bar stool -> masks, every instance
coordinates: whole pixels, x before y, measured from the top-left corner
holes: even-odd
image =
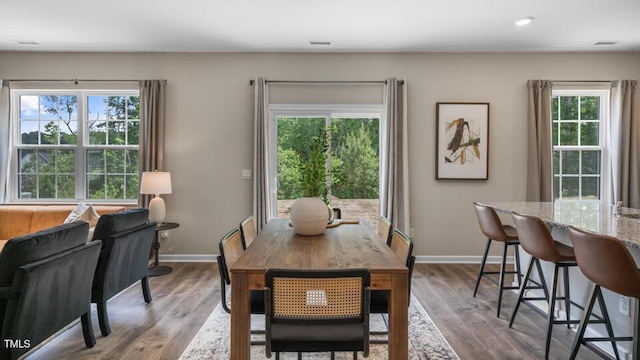
[[[521,276],[520,261],[518,247],[519,243],[517,231],[513,226],[502,224],[498,216],[493,208],[474,202],[475,210],[481,231],[487,238],[486,246],[479,271],[474,290],[473,297],[476,297],[477,291],[481,280],[483,276],[493,283],[498,285],[498,297],[497,316],[500,317],[500,312],[503,294],[503,290],[519,289],[519,286],[504,286],[504,274],[517,274],[518,285],[521,285]],[[503,242],[503,251],[500,272],[490,272],[484,270],[486,261],[492,241]],[[506,259],[509,246],[514,246],[514,252],[516,259],[515,263],[516,271],[506,271]],[[499,281],[488,275],[495,275],[499,274]]]
[[[527,216],[513,212],[512,216],[518,232],[521,246],[532,258],[529,264],[524,280],[521,285],[519,295],[509,325],[511,329],[521,302],[529,306],[535,311],[543,314],[540,310],[526,301],[544,300],[548,301],[547,326],[547,331],[545,349],[545,359],[548,359],[551,337],[554,324],[566,324],[568,328],[573,324],[577,324],[579,320],[570,320],[570,309],[572,305],[582,309],[579,305],[570,300],[568,268],[577,265],[573,248],[553,240],[549,230],[542,220],[534,216]],[[554,264],[554,270],[550,296],[548,291],[540,263],[540,259]],[[554,319],[555,304],[556,300],[564,300],[566,316],[566,320],[558,320]],[[564,282],[564,296],[557,296],[558,270],[563,268]],[[525,291],[534,289],[542,289],[545,297],[524,297]],[[534,263],[540,278],[540,283],[533,282],[530,278]],[[535,286],[527,286],[530,281]]]
[[[579,267],[585,277],[594,283],[588,303],[583,312],[578,330],[572,348],[570,359],[575,359],[579,349],[582,344],[601,354],[587,343],[597,341],[610,341],[617,359],[620,358],[615,341],[633,341],[632,350],[633,354],[632,359],[638,359],[640,352],[638,340],[639,330],[640,298],[640,272],[628,249],[619,239],[609,236],[594,234],[569,226],[569,233],[574,246],[576,259]],[[622,295],[634,298],[635,307],[634,312],[633,337],[615,337],[611,325],[602,293],[601,287]],[[609,337],[591,338],[584,338],[586,327],[590,324],[604,322]],[[595,316],[592,312],[597,298],[602,313],[602,317]],[[593,315],[597,320],[590,319]]]

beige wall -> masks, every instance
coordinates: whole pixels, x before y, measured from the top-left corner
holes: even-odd
[[[241,179],[241,169],[252,168],[253,88],[248,81],[256,76],[285,80],[380,80],[391,76],[406,79],[408,87],[409,147],[412,224],[414,231],[416,256],[450,257],[479,256],[485,243],[478,229],[471,204],[475,200],[523,200],[525,196],[526,161],[526,81],[530,79],[583,80],[640,79],[640,53],[596,54],[532,53],[479,54],[471,53],[424,54],[311,54],[255,53],[206,54],[194,53],[0,53],[0,79],[168,79],[166,169],[172,173],[174,194],[165,196],[168,209],[168,220],[179,222],[181,227],[173,231],[163,246],[165,255],[216,254],[218,239],[251,212],[251,181]],[[435,103],[439,101],[490,102],[490,165],[488,181],[435,181]]]

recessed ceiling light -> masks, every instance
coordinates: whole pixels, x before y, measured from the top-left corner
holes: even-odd
[[[524,17],[517,20],[515,24],[519,26],[522,26],[530,24],[534,19],[534,17],[528,16],[529,17]]]
[[[331,45],[331,42],[327,41],[310,41],[310,45],[314,45],[327,46]]]

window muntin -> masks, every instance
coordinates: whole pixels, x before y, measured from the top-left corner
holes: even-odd
[[[15,107],[14,122],[16,130],[13,142],[12,175],[9,179],[14,201],[54,201],[90,199],[107,202],[132,202],[137,199],[138,185],[138,156],[140,119],[139,114],[140,105],[138,91],[125,90],[119,91],[95,91],[17,90],[12,93]]]
[[[608,122],[606,107],[608,100],[608,92],[600,90],[559,90],[553,92],[552,105],[552,133],[554,172],[554,200],[601,200],[602,196],[603,176],[604,137],[603,130]]]

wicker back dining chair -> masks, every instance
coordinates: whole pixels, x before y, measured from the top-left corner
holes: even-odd
[[[252,215],[249,215],[241,221],[239,228],[241,236],[245,246],[249,246],[253,241],[256,238],[257,234],[255,223]]]
[[[392,224],[391,220],[384,216],[380,216],[379,218],[378,225],[378,234],[381,239],[386,243],[389,245],[390,241],[391,241],[392,231]]]
[[[342,219],[342,213],[340,208],[332,208],[333,212],[333,219]]]
[[[368,357],[369,349],[369,320],[370,272],[366,269],[312,270],[288,269],[268,269],[265,274],[265,285],[266,335],[265,354],[269,359],[274,351],[278,360],[280,352],[298,352],[298,359],[301,352],[330,352],[333,360],[335,351],[346,351],[353,352],[354,359],[357,359],[357,351],[362,351],[364,357]]]
[[[231,277],[229,271],[230,268],[241,255],[245,251],[246,247],[238,229],[233,229],[222,238],[219,243],[219,249],[220,255],[217,256],[218,267],[221,279],[221,304],[223,308],[227,313],[231,313],[231,309],[227,301],[227,287],[231,285]],[[259,290],[250,291],[250,310],[251,314],[264,314],[264,292]],[[258,330],[252,330],[251,334],[264,334],[264,331]],[[251,345],[260,345],[265,343],[262,341],[252,341]]]
[[[411,279],[416,256],[413,255],[413,243],[410,237],[400,230],[395,229],[390,237],[389,246],[392,250],[406,265],[408,269],[408,286],[409,298],[411,293]],[[388,311],[390,291],[386,290],[372,290],[370,312],[373,314],[382,314],[386,324],[388,325],[388,322],[386,318]],[[388,343],[388,339],[372,339],[369,343],[380,344],[384,344]],[[388,335],[388,330],[386,331],[377,331],[371,332],[371,335]]]

